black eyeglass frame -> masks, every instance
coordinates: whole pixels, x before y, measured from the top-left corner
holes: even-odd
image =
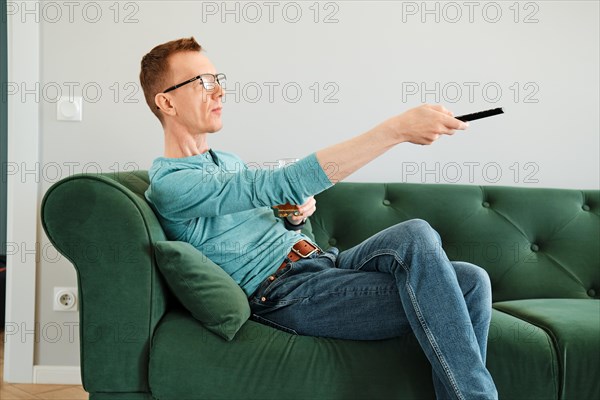
[[[217,73],[216,75],[208,73],[205,73],[192,78],[186,81],[179,84],[177,84],[168,88],[161,93],[166,93],[188,84],[197,80],[200,80],[204,87],[204,81],[202,80],[202,76],[212,76],[215,80],[214,84],[215,83],[219,84],[220,87],[221,85],[220,81],[221,79],[226,80],[226,75],[223,73]],[[205,86],[205,89],[210,90],[206,88]]]
[[[215,83],[221,86],[221,79],[226,81],[226,75],[223,73],[217,73],[216,75],[208,73],[204,73],[190,79],[186,81],[172,86],[160,93],[167,93],[197,80],[201,80],[200,81],[206,90],[209,90],[204,85],[205,82],[202,80],[202,76],[211,76],[216,80],[211,83]],[[157,109],[161,109],[158,106]]]

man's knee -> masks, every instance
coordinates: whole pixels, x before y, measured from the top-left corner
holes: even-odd
[[[396,225],[397,228],[411,234],[411,236],[418,238],[429,235],[433,234],[436,238],[441,239],[438,233],[426,220],[415,218],[403,222]]]
[[[402,224],[407,229],[411,229],[420,231],[425,229],[426,230],[431,229],[431,227],[429,223],[425,220],[419,218],[415,218],[399,223]]]
[[[487,271],[480,267],[478,267],[478,268],[480,272],[480,285],[482,289],[480,290],[484,291],[489,306],[491,307],[492,299],[492,287],[491,280]]]
[[[472,274],[473,274],[475,278],[474,278],[477,282],[479,287],[483,290],[485,290],[491,294],[491,281],[489,275],[487,271],[481,267],[472,264],[473,266],[473,270]]]
[[[474,282],[474,286],[480,294],[482,301],[485,300],[491,304],[492,294],[492,287],[490,278],[488,272],[483,268],[473,264],[465,263],[469,265],[469,270],[470,280]]]

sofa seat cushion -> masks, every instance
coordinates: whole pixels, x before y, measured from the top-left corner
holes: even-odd
[[[566,299],[531,299],[495,303],[493,308],[526,321],[545,331],[551,338],[556,351],[559,363],[559,374],[560,392],[559,399],[600,399],[600,382],[597,375],[600,370],[600,300]],[[527,334],[521,340],[526,341],[528,337]]]
[[[155,331],[150,352],[149,383],[153,396],[162,400],[175,399],[230,399],[247,398],[248,391],[253,392],[253,398],[270,399],[343,399],[392,398],[413,399],[434,398],[430,366],[413,336],[373,342],[328,339],[293,335],[250,321],[246,322],[232,341],[228,342],[208,330],[184,309],[173,309],[166,314]],[[503,312],[494,309],[488,348],[488,364],[502,399],[556,399],[559,391],[557,358],[551,338],[544,330]]]
[[[559,377],[557,356],[550,336],[543,330],[525,321],[500,311],[493,309],[488,341],[487,367],[491,374],[497,387],[500,399],[528,400],[557,399],[559,391]]]
[[[385,399],[390,398],[413,399],[434,398],[430,366],[413,336],[373,342],[330,339],[294,335],[265,326],[250,320],[245,323],[232,341],[226,341],[208,330],[184,309],[168,311],[155,332],[150,351],[149,383],[153,397],[161,400],[202,399],[245,399],[251,392],[254,399]]]

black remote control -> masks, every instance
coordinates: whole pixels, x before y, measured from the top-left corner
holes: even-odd
[[[504,112],[502,108],[494,108],[496,109],[492,109],[465,115],[454,117],[464,122],[469,121],[471,121],[483,118],[489,117],[494,115],[503,114]]]

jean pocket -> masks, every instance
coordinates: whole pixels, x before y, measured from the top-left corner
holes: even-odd
[[[331,264],[330,266],[332,267],[336,267],[336,261],[339,254],[339,250],[335,247],[331,247],[324,252],[320,253],[318,257],[323,257],[329,260]]]
[[[288,260],[288,264],[282,269],[273,274],[272,277],[275,278],[271,281],[267,281],[268,283],[263,287],[261,291],[260,296],[270,297],[270,293],[276,288],[281,285],[286,277],[291,275],[294,271],[295,263]]]
[[[256,314],[251,314],[250,319],[256,322],[285,332],[291,334],[298,335],[298,334],[294,329],[286,327],[282,325],[263,317]]]

